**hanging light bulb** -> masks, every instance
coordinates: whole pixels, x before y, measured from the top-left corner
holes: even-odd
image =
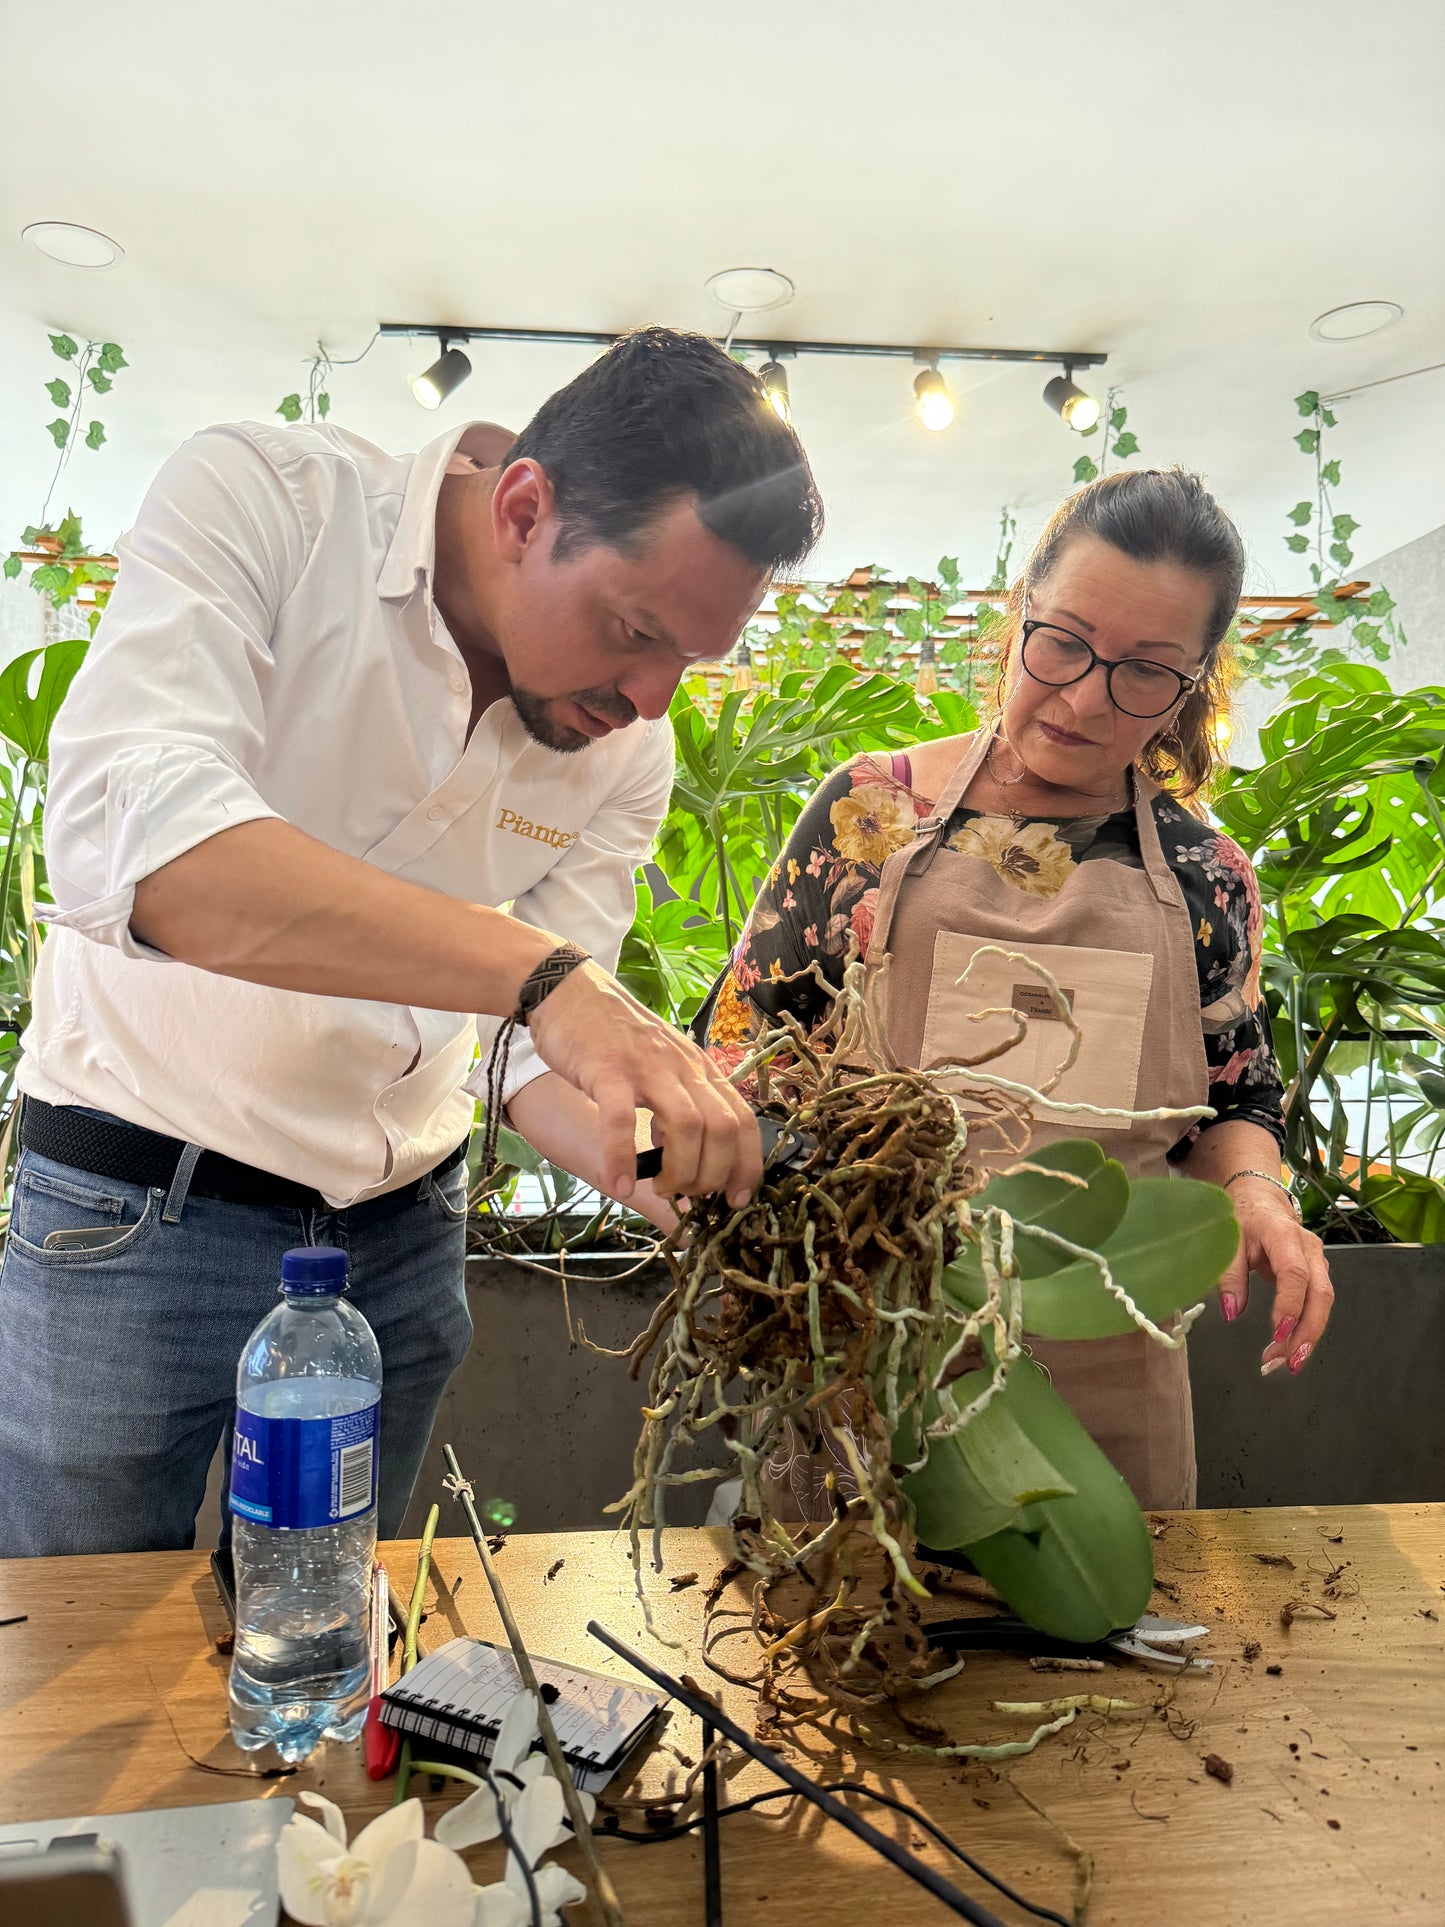
[[[411,380],[412,393],[419,404],[433,411],[458,388],[472,372],[472,365],[468,356],[459,348],[447,346],[446,337],[440,337],[443,353],[431,366]]]
[[[916,693],[922,696],[932,695],[937,692],[939,685],[933,639],[926,636],[920,646],[915,686]]]
[[[955,419],[954,405],[946,384],[936,365],[931,365],[920,372],[914,381],[915,411],[925,427],[936,432],[946,429]]]
[[[758,373],[768,402],[778,417],[785,423],[791,423],[791,412],[789,390],[785,370],[777,360],[769,359]]]
[[[754,686],[754,675],[750,647],[745,641],[738,645],[730,687],[732,691],[748,691]]]
[[[1082,433],[1095,426],[1100,419],[1101,403],[1073,382],[1071,369],[1066,369],[1065,374],[1053,378],[1047,383],[1043,393],[1044,402],[1061,416],[1066,425],[1077,432]]]

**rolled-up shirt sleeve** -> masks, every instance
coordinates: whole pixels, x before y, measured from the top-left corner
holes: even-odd
[[[554,867],[511,906],[513,916],[581,945],[605,969],[615,972],[623,940],[632,923],[636,905],[635,872],[651,852],[670,797],[674,771],[673,736],[666,718],[650,725],[627,784],[606,799]],[[520,1028],[512,1040],[503,1097],[505,1102],[548,1068]],[[483,1055],[466,1088],[485,1101],[486,1063],[500,1022],[495,1017],[479,1017],[477,1027]]]
[[[214,427],[192,438],[161,468],[132,529],[118,544],[119,576],[94,642],[56,721],[51,740],[45,837],[48,878],[57,906],[45,919],[133,957],[161,957],[129,932],[136,886],[142,879],[221,830],[276,815],[256,787],[275,617],[304,567],[308,543],[299,506],[284,481],[249,438],[233,429]]]

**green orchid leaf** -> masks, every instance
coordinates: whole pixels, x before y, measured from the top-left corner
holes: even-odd
[[[45,384],[46,391],[53,405],[58,409],[65,409],[69,407],[72,396],[70,385],[62,379],[57,378]]]
[[[1339,485],[1341,472],[1339,459],[1331,459],[1322,465],[1321,476],[1326,486],[1335,487]]]
[[[1302,431],[1293,438],[1303,453],[1308,455],[1316,452],[1319,446],[1320,434],[1317,429],[1308,429]]]
[[[1096,478],[1099,472],[1097,464],[1087,455],[1082,455],[1076,461],[1073,468],[1073,478],[1076,483],[1086,483]]]
[[[1127,431],[1118,437],[1113,446],[1113,454],[1120,459],[1126,458],[1139,451],[1139,445],[1137,438],[1132,431]]]
[[[994,1177],[970,1205],[974,1213],[993,1207],[1009,1212],[1016,1226],[1015,1251],[1021,1274],[1026,1278],[1046,1274],[1071,1261],[1047,1240],[1026,1236],[1026,1227],[1037,1224],[1091,1250],[1117,1229],[1125,1217],[1130,1187],[1123,1169],[1090,1140],[1060,1140],[1029,1153],[1029,1162],[1067,1175],[1057,1178],[1032,1171]],[[968,1244],[945,1272],[945,1287],[956,1300],[975,1310],[987,1296],[977,1248]],[[1084,1180],[1084,1188],[1068,1181],[1071,1176]]]
[[[1091,1246],[1107,1263],[1113,1280],[1153,1322],[1160,1325],[1214,1289],[1238,1247],[1238,1228],[1230,1199],[1214,1186],[1190,1180],[1146,1179],[1129,1186],[1127,1208],[1116,1230]],[[1136,1329],[1133,1319],[1103,1282],[1098,1268],[1079,1259],[1031,1276],[1023,1272],[1023,1322],[1025,1331],[1047,1338],[1087,1339],[1126,1334]],[[944,1288],[956,1302],[973,1310],[981,1300],[979,1287],[957,1264],[944,1273]],[[1026,1248],[1037,1242],[1023,1233],[1016,1244],[1022,1272],[1027,1262]]]
[[[329,415],[331,403],[329,393],[323,389],[317,393],[316,400],[317,413],[324,421]]]
[[[73,360],[78,352],[78,346],[75,340],[66,334],[53,334],[48,337],[54,355],[62,359]]]
[[[1111,412],[1109,418],[1109,425],[1110,429],[1117,432],[1123,429],[1127,421],[1128,408],[1120,403]]]
[[[274,412],[281,416],[287,423],[293,423],[302,419],[303,407],[299,392],[294,392],[283,397]]]
[[[1019,1506],[995,1495],[979,1479],[965,1457],[958,1436],[933,1442],[925,1465],[899,1481],[912,1509],[915,1534],[922,1544],[944,1550],[996,1534],[1011,1526],[1019,1515]]]
[[[1302,500],[1288,513],[1288,519],[1298,526],[1302,526],[1310,521],[1313,513],[1313,506],[1310,502]]]
[[[12,552],[5,559],[3,566],[3,575],[6,580],[13,580],[19,576],[24,566],[20,555]]]
[[[1299,414],[1303,416],[1310,416],[1318,412],[1320,405],[1320,398],[1317,391],[1310,390],[1304,392],[1296,397],[1295,401]]]
[[[43,761],[47,755],[51,726],[70,685],[85,658],[89,645],[86,639],[59,642],[16,658],[0,674],[0,734],[31,761]]]
[[[1297,553],[1303,553],[1307,551],[1309,546],[1308,540],[1303,534],[1295,534],[1284,538],[1286,546],[1291,550]]]
[[[1074,1493],[1033,1503],[1015,1524],[978,1541],[961,1541],[978,1570],[1020,1618],[1055,1637],[1088,1644],[1134,1622],[1148,1607],[1154,1577],[1149,1528],[1128,1486],[1034,1362],[1025,1356],[1014,1361],[1003,1396],[1020,1429],[1053,1461],[1067,1467]],[[935,1494],[934,1514],[942,1515],[945,1502]]]
[[[66,418],[57,418],[46,425],[47,431],[51,436],[57,448],[64,449],[70,434],[70,424]]]
[[[109,342],[102,344],[98,357],[99,366],[107,375],[113,375],[128,364],[120,347],[114,343]]]
[[[86,447],[95,450],[102,446],[106,439],[105,432],[102,424],[97,420],[92,420],[89,425],[84,440]]]

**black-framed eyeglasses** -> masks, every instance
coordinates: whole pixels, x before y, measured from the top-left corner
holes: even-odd
[[[1195,689],[1199,678],[1185,675],[1167,665],[1145,658],[1110,659],[1100,656],[1086,640],[1053,625],[1027,619],[1022,623],[1021,665],[1034,681],[1053,687],[1069,686],[1082,680],[1096,667],[1103,668],[1108,696],[1118,710],[1137,719],[1150,719],[1166,713],[1181,697]]]

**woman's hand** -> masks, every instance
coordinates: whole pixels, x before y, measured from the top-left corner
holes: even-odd
[[[1274,1285],[1273,1338],[1263,1353],[1261,1370],[1266,1376],[1286,1362],[1291,1373],[1298,1374],[1323,1334],[1331,1312],[1334,1293],[1321,1239],[1298,1223],[1288,1200],[1276,1186],[1254,1177],[1240,1176],[1227,1187],[1241,1232],[1240,1249],[1218,1285],[1222,1313],[1227,1322],[1236,1319],[1248,1303],[1248,1276],[1253,1269]]]

